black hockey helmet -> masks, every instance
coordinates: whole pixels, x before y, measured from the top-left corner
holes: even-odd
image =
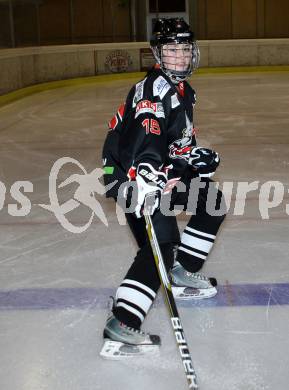
[[[197,69],[200,55],[198,46],[194,38],[194,34],[191,30],[189,25],[185,22],[183,18],[163,18],[156,20],[153,32],[153,36],[150,42],[152,51],[156,60],[160,65],[161,69],[172,79],[172,81],[177,83],[184,80],[191,75],[193,71]],[[191,48],[191,55],[190,62],[186,70],[176,70],[166,67],[163,62],[163,46],[171,43],[178,44],[188,44]]]

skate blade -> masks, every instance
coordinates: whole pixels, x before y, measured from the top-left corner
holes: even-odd
[[[189,300],[197,300],[210,298],[214,297],[217,293],[217,289],[214,287],[209,288],[205,289],[200,289],[189,287],[180,287],[172,286],[172,288],[173,294],[176,299]]]
[[[104,344],[100,353],[100,355],[105,359],[118,360],[135,357],[141,356],[152,355],[159,355],[159,345],[131,345],[120,342],[114,341],[108,339],[104,339]]]

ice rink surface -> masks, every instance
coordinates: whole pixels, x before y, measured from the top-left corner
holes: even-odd
[[[67,162],[59,171],[57,184],[74,174],[83,175],[101,167],[101,150],[107,129],[106,125],[136,79],[55,89],[32,95],[0,109],[0,246],[0,390],[182,390],[187,386],[161,292],[144,324],[144,328],[163,337],[160,357],[135,359],[124,362],[103,361],[99,355],[102,344],[102,331],[106,318],[108,297],[115,291],[131,262],[136,248],[131,236],[111,201],[95,195],[107,218],[108,227],[95,216],[90,227],[81,234],[72,233],[60,224],[53,212],[43,208],[39,204],[49,205],[49,174],[55,162],[64,157],[75,159],[82,166]],[[190,80],[197,93],[195,123],[199,145],[214,148],[220,153],[222,162],[215,179],[221,182],[235,182],[230,211],[205,267],[206,273],[218,277],[219,295],[208,301],[178,303],[186,335],[191,351],[201,390],[287,390],[289,381],[289,270],[288,257],[289,217],[286,211],[289,183],[289,72],[198,75]],[[75,209],[64,215],[74,227],[85,225],[93,213],[86,205],[75,201]],[[33,184],[22,203],[23,216],[16,215],[13,184],[18,181],[29,181]],[[237,181],[252,183],[256,181],[258,189],[248,194],[243,215],[237,215],[242,199],[236,200]],[[63,204],[73,198],[79,184],[72,183],[57,189],[58,203]],[[271,190],[272,205],[279,205],[268,210],[266,195],[269,181],[274,181],[276,191]],[[179,216],[180,228],[184,228],[188,215]]]

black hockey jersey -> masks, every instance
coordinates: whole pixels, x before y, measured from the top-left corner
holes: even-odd
[[[169,179],[181,177],[187,166],[191,147],[196,145],[195,133],[193,122],[193,107],[196,101],[195,92],[186,81],[176,86],[159,68],[155,68],[147,74],[145,78],[132,87],[126,100],[125,104],[121,105],[117,113],[109,123],[109,131],[104,144],[103,151],[104,181],[106,185],[117,181],[113,188],[107,192],[107,196],[116,198],[120,184],[133,177],[135,170],[139,163],[144,162],[150,163],[157,170],[163,170],[167,172]]]

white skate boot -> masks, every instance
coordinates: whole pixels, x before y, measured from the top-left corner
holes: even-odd
[[[110,359],[120,359],[150,354],[157,354],[161,343],[160,341],[160,337],[156,335],[152,335],[127,326],[121,322],[112,314],[107,321],[103,334],[104,340],[104,344],[100,354],[103,358]]]
[[[216,285],[217,285],[216,279],[207,277],[200,273],[192,273],[185,270],[180,263],[176,262],[175,263],[170,273],[170,276],[172,284],[172,288],[175,298],[184,299],[199,299],[210,298],[214,297],[217,293]]]

